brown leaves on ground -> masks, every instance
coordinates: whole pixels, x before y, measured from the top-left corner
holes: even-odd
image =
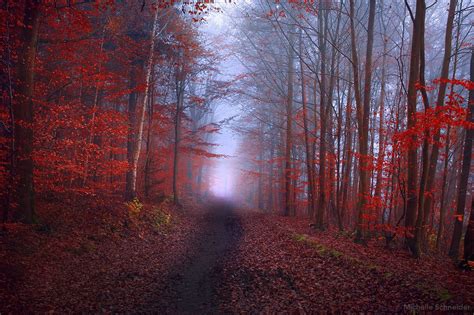
[[[159,298],[166,274],[186,250],[187,239],[196,233],[192,217],[187,217],[175,211],[169,227],[158,226],[156,221],[149,219],[152,206],[145,206],[139,219],[129,215],[127,207],[121,202],[110,201],[91,208],[78,205],[73,209],[61,210],[59,204],[47,204],[39,206],[44,212],[43,217],[51,216],[48,225],[29,226],[21,225],[8,225],[0,238],[0,313],[58,312],[62,313],[133,312]],[[169,207],[161,210],[170,212]],[[56,217],[52,215],[54,209]]]
[[[466,306],[474,308],[474,280],[471,274],[458,271],[450,261],[431,258],[416,260],[403,251],[390,251],[372,243],[367,247],[355,244],[349,237],[337,237],[330,233],[318,233],[309,228],[309,221],[305,219],[277,217],[258,214],[251,214],[242,219],[243,232],[244,236],[236,251],[227,260],[224,279],[227,280],[221,286],[221,295],[226,302],[222,304],[222,311],[274,313],[284,311],[307,313],[324,310],[335,311],[407,311],[422,307]]]
[[[472,273],[459,271],[448,258],[425,257],[416,261],[405,250],[388,250],[376,242],[370,243],[366,246],[355,244],[350,237],[330,232],[317,232],[308,227],[310,222],[305,219],[272,216],[254,213],[240,213],[230,212],[222,219],[212,219],[212,213],[222,213],[220,208],[201,212],[197,209],[178,211],[165,203],[158,206],[136,204],[131,208],[120,202],[94,202],[94,207],[87,206],[85,202],[71,206],[50,203],[40,205],[45,224],[34,226],[11,224],[4,227],[0,239],[0,312],[5,313],[55,312],[64,313],[169,313],[202,304],[199,300],[181,307],[183,297],[196,297],[205,296],[215,309],[228,313],[278,313],[283,311],[305,313],[321,311],[370,311],[395,312],[446,307],[474,307],[474,280]],[[206,295],[192,294],[186,289],[207,285]],[[218,236],[229,236],[219,241]]]

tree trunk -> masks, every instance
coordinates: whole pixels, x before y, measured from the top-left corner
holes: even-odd
[[[458,189],[457,200],[456,217],[451,245],[449,252],[450,257],[457,259],[459,255],[459,248],[462,232],[464,219],[466,200],[466,196],[471,164],[474,133],[474,129],[470,128],[466,130],[466,131],[461,172]],[[472,124],[474,123],[474,91],[472,88],[469,92],[469,100],[468,111],[466,121]],[[470,81],[474,81],[474,49],[472,49],[470,67]],[[467,236],[472,237],[472,232],[473,226],[471,224],[468,230],[470,234]],[[472,223],[472,217],[470,218],[470,223]],[[473,241],[471,237],[469,241]]]
[[[441,240],[443,236],[446,214],[446,202],[445,198],[446,194],[446,187],[448,171],[449,158],[450,136],[450,126],[448,126],[447,131],[445,149],[445,158],[443,172],[443,176],[441,186],[442,184],[442,189],[440,199],[440,209],[439,226],[437,234],[436,243],[436,249],[440,252],[441,246]]]
[[[429,163],[427,167],[427,175],[424,190],[428,194],[424,194],[424,201],[422,204],[422,209],[425,221],[433,204],[433,190],[436,174],[437,165],[439,154],[439,143],[441,135],[440,129],[436,131],[434,138],[434,144],[432,147]],[[451,0],[450,3],[446,28],[445,37],[445,48],[441,73],[441,79],[447,79],[449,74],[449,68],[451,56],[452,44],[453,23],[455,15],[455,11],[457,3],[457,0]],[[446,94],[447,82],[442,81],[439,87],[436,107],[439,108],[445,105],[444,104]]]
[[[34,121],[33,101],[34,87],[34,72],[38,35],[40,12],[40,0],[26,0],[23,21],[22,45],[20,49],[18,64],[18,95],[13,107],[14,123],[14,149],[15,163],[14,167],[17,178],[16,194],[18,207],[14,218],[25,223],[33,223],[35,216],[34,191],[33,171],[34,167],[32,156],[33,148],[33,132],[32,125]]]
[[[152,151],[152,145],[153,141],[152,136],[153,123],[154,101],[154,91],[155,90],[151,89],[151,94],[148,106],[148,127],[146,141],[146,152],[144,172],[144,193],[146,198],[149,198],[152,184],[151,181],[151,173],[152,157],[151,159]]]
[[[263,124],[264,123],[260,122],[260,140],[259,158],[258,163],[258,174],[259,172],[258,179],[258,209],[263,211],[264,207],[263,184],[263,175],[264,169],[263,165],[264,149],[264,131]]]
[[[135,148],[132,161],[131,188],[132,196],[136,196],[137,190],[137,179],[139,159],[140,158],[142,141],[146,110],[146,106],[148,101],[149,95],[149,91],[151,83],[152,74],[154,63],[155,40],[157,31],[158,23],[159,10],[157,8],[154,15],[154,19],[153,26],[150,41],[150,47],[146,71],[146,76],[144,96],[143,101],[139,109],[138,133],[135,139]]]
[[[320,84],[320,134],[319,177],[319,191],[318,206],[315,219],[316,227],[321,230],[324,229],[324,216],[326,208],[326,135],[327,123],[325,115],[326,113],[326,67],[326,43],[327,21],[327,10],[324,11],[322,1],[320,4],[318,43],[319,41],[321,75]]]
[[[179,154],[180,135],[181,131],[181,113],[184,100],[184,90],[185,88],[184,79],[176,78],[176,109],[174,123],[174,135],[175,139],[173,161],[173,181],[172,185],[173,193],[173,201],[175,205],[179,205],[179,194],[177,181],[178,181]]]
[[[131,200],[135,197],[135,193],[132,188],[133,173],[132,170],[134,151],[135,140],[136,112],[136,107],[138,98],[138,94],[135,90],[136,86],[136,72],[135,65],[132,64],[130,68],[129,81],[128,88],[132,91],[128,97],[128,123],[127,146],[127,160],[129,164],[129,167],[126,174],[126,181],[125,194],[124,196],[126,200]]]
[[[273,162],[274,156],[275,139],[272,135],[272,137],[270,140],[270,158],[268,187],[269,191],[268,195],[267,210],[268,211],[272,212],[274,203],[274,195],[273,191],[274,191],[273,187],[274,173],[274,160]]]
[[[371,88],[372,68],[372,57],[374,30],[375,8],[376,3],[375,0],[370,1],[369,11],[368,34],[365,68],[364,97],[363,104],[361,99],[359,83],[358,60],[356,45],[354,19],[354,1],[350,0],[350,12],[352,55],[352,60],[354,76],[354,86],[356,99],[359,134],[359,194],[357,206],[358,215],[357,220],[355,241],[360,242],[364,240],[365,236],[364,230],[366,211],[366,205],[369,197],[369,173],[368,140],[369,119],[370,109]]]
[[[385,121],[384,117],[385,111],[385,99],[386,93],[385,89],[386,75],[386,67],[387,45],[388,40],[385,38],[386,34],[385,29],[384,32],[383,51],[382,62],[381,81],[379,107],[379,137],[378,154],[376,166],[377,167],[376,176],[376,183],[374,191],[374,198],[381,202],[381,196],[382,186],[383,164],[385,156]]]
[[[467,260],[474,261],[474,198],[471,198],[471,208],[469,221],[464,240],[464,259]]]
[[[341,209],[339,209],[342,225],[344,228],[344,217],[347,212],[348,202],[348,196],[351,178],[350,177],[352,169],[352,128],[351,124],[352,116],[352,86],[350,83],[348,91],[346,110],[345,130],[344,151],[343,173],[341,189],[342,193],[342,202]]]
[[[95,135],[95,128],[96,112],[99,105],[99,97],[101,93],[99,86],[100,82],[97,78],[96,82],[94,98],[92,109],[92,114],[90,122],[90,126],[89,137],[87,142],[87,146],[92,145]],[[89,148],[86,147],[86,155],[84,165],[84,172],[82,180],[82,186],[86,188],[89,171],[89,161],[90,157]],[[100,55],[102,55],[104,49],[105,37],[106,24],[104,24],[102,31],[100,46]],[[97,75],[100,75],[102,71],[102,62],[99,62]]]
[[[410,61],[409,80],[407,94],[407,128],[412,129],[416,127],[417,90],[416,85],[419,79],[420,67],[420,39],[424,32],[424,24],[426,7],[424,0],[417,0],[416,5],[416,12],[412,37],[412,43]],[[416,135],[412,135],[410,141],[407,152],[407,194],[405,226],[408,230],[413,230],[417,213],[418,201],[417,187],[418,179],[418,166],[416,140]],[[407,234],[407,244],[412,252],[415,253],[415,239],[412,235]]]
[[[305,143],[306,165],[307,170],[308,190],[308,209],[307,209],[309,217],[312,217],[314,210],[314,198],[313,194],[314,190],[313,178],[313,161],[309,139],[309,129],[307,117],[307,107],[306,84],[304,69],[303,58],[302,35],[300,35],[300,44],[299,48],[300,52],[299,54],[300,58],[300,70],[301,80],[302,88],[301,86],[302,100],[303,119],[304,139]]]
[[[284,214],[287,216],[293,213],[293,207],[291,195],[291,186],[292,168],[291,161],[292,139],[292,120],[293,94],[294,68],[293,61],[294,63],[293,41],[293,37],[292,30],[290,30],[289,38],[288,53],[288,84],[286,114],[286,135],[285,158],[285,207]]]
[[[426,222],[428,214],[423,211],[425,198],[427,175],[428,177],[429,159],[429,143],[430,135],[429,128],[424,128],[423,135],[424,138],[422,148],[422,165],[421,174],[418,197],[418,212],[415,230],[414,249],[414,257],[420,257],[422,250],[422,242],[424,238]],[[424,106],[425,113],[428,113],[430,107],[427,92],[425,88],[426,84],[425,79],[425,53],[424,32],[420,37],[420,77],[419,81],[422,88],[420,89]]]

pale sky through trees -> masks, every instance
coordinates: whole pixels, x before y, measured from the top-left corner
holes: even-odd
[[[239,171],[235,160],[236,150],[239,143],[239,136],[231,129],[232,121],[230,124],[226,124],[218,134],[214,136],[212,141],[218,146],[213,150],[217,154],[221,154],[229,157],[217,160],[213,167],[211,177],[212,182],[211,187],[212,192],[221,197],[232,197],[234,187],[235,172]],[[204,37],[214,46],[210,49],[219,54],[228,54],[232,48],[226,45],[232,45],[232,38],[231,33],[233,28],[230,15],[235,10],[237,5],[225,3],[221,5],[222,12],[211,12],[206,19],[206,22],[198,27]],[[218,100],[218,106],[215,115],[215,122],[240,115],[240,110],[235,97],[231,97],[227,99]],[[237,75],[244,71],[238,60],[230,55],[223,62],[216,65],[220,72],[219,78],[223,80],[231,80]]]

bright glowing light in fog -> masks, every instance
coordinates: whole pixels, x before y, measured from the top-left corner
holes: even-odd
[[[232,171],[226,170],[224,165],[221,165],[227,163],[221,163],[214,172],[211,184],[211,192],[215,195],[219,197],[231,197],[233,189],[233,176]]]

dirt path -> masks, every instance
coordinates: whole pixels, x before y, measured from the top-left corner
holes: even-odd
[[[292,313],[309,314],[321,311],[409,312],[424,307],[449,307],[453,310],[474,310],[474,282],[471,274],[461,272],[452,266],[433,259],[414,260],[405,251],[395,252],[374,245],[367,247],[355,245],[351,238],[316,232],[309,228],[307,219],[281,217],[241,211],[224,202],[216,202],[204,210],[197,208],[182,214],[175,213],[173,226],[165,233],[148,228],[142,236],[126,228],[101,239],[95,234],[84,234],[78,241],[73,233],[67,243],[58,234],[46,235],[33,231],[27,235],[33,240],[42,240],[34,247],[24,247],[25,239],[3,238],[3,251],[0,237],[0,284],[7,283],[4,290],[0,285],[0,313],[13,314],[33,313],[180,314]],[[10,275],[9,279],[1,278],[4,274]]]
[[[175,314],[206,314],[218,312],[219,301],[217,294],[217,289],[222,280],[222,264],[225,258],[235,247],[241,235],[240,219],[231,205],[224,202],[216,202],[201,218],[201,231],[191,240],[188,253],[182,262],[170,274],[166,282],[168,286],[162,291],[167,292],[166,296],[162,296],[159,305],[154,308],[162,313]]]

